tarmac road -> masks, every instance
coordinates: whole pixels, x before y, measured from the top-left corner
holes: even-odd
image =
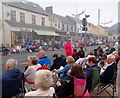
[[[36,55],[37,57],[37,52],[32,52],[34,53],[22,53],[10,54],[3,56],[1,56],[0,63],[0,69],[1,69],[3,70],[0,70],[0,74],[1,73],[5,71],[5,65],[6,61],[10,58],[14,58],[18,60],[18,69],[22,70],[23,72],[24,70],[24,68],[25,66],[19,64],[27,61],[27,57],[30,55]],[[61,54],[65,55],[65,52],[63,51],[56,50],[54,51],[46,51],[47,56],[51,58],[52,60],[52,55],[56,53],[60,55]],[[86,54],[93,49],[99,47],[97,46],[89,46],[91,47],[87,47]]]

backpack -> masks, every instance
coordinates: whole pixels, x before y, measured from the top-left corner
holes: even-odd
[[[73,57],[75,61],[79,59],[79,56],[76,54],[75,54],[71,57]]]

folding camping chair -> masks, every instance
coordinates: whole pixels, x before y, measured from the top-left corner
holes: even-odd
[[[114,92],[116,92],[116,84],[117,74],[117,70],[114,69],[113,76],[113,77],[110,81],[110,83],[106,84],[102,84],[101,82],[98,86],[97,91],[97,95],[98,95],[104,91],[105,91],[113,98],[114,98]],[[112,90],[112,94],[110,94],[110,92],[108,90],[109,86]]]
[[[14,97],[21,98],[19,97],[23,98],[24,96],[25,91],[24,86],[24,74],[22,74],[17,78],[16,79],[14,78],[3,79],[2,82],[2,98],[9,98]]]
[[[101,71],[100,67],[96,67],[98,68],[93,68],[92,75],[92,91],[99,85],[100,81],[100,69]]]

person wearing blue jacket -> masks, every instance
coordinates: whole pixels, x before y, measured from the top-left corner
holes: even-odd
[[[57,73],[58,72],[59,75],[60,73],[60,79],[63,81],[65,81],[69,78],[67,74],[68,70],[70,70],[71,67],[74,62],[74,58],[72,56],[68,56],[66,59],[67,65],[64,65],[66,66],[62,69],[58,69]]]
[[[46,52],[43,50],[42,50],[38,52],[38,59],[39,57],[38,64],[40,64],[42,66],[46,65],[50,65],[51,63],[51,59],[50,58],[46,56]]]
[[[10,98],[23,91],[21,90],[23,87],[25,79],[24,74],[24,73],[17,69],[17,60],[13,59],[8,59],[6,63],[5,69],[6,69],[5,73],[2,74],[2,77],[0,77],[1,79],[0,80],[2,83],[2,98]]]

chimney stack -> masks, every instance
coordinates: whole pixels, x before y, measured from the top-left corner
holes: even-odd
[[[47,7],[46,6],[46,11],[49,13],[53,13],[53,7],[51,6]]]

